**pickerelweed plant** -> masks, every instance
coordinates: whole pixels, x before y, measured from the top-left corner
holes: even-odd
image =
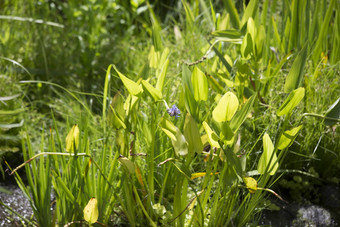
[[[44,131],[42,135],[40,153],[34,154],[28,138],[23,141],[23,149],[26,162],[15,170],[25,165],[29,187],[24,185],[19,175],[15,175],[18,183],[29,199],[33,208],[37,224],[41,226],[76,223],[83,220],[83,209],[91,198],[96,198],[99,216],[89,224],[97,222],[107,224],[112,216],[116,216],[134,226],[143,224],[155,226],[159,224],[192,225],[206,225],[217,226],[230,223],[242,226],[253,217],[255,208],[264,194],[264,189],[270,185],[288,146],[292,143],[301,126],[287,130],[289,120],[293,110],[304,97],[304,88],[293,90],[276,114],[285,117],[279,128],[280,133],[279,140],[274,146],[268,134],[264,131],[250,150],[240,150],[243,140],[239,131],[244,122],[252,119],[253,107],[258,100],[256,93],[245,100],[237,97],[232,89],[224,89],[220,92],[209,88],[207,77],[196,65],[192,70],[183,63],[182,70],[182,93],[178,97],[178,106],[174,105],[169,109],[167,98],[172,91],[169,83],[164,86],[169,60],[169,50],[156,51],[151,47],[149,66],[153,76],[143,79],[142,74],[136,82],[122,74],[114,65],[108,66],[104,88],[102,124],[100,128],[102,136],[99,154],[93,152],[91,139],[88,135],[86,118],[71,128],[64,142],[56,127],[50,130],[48,145],[44,145]],[[254,170],[247,168],[248,157],[259,140],[263,140],[263,152]],[[116,93],[109,104],[109,87],[113,75],[122,82],[126,91]],[[55,197],[55,207],[51,209],[51,192]],[[250,176],[259,176],[256,180]]]

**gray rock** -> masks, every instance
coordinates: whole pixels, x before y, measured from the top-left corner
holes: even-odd
[[[294,227],[317,227],[332,226],[336,226],[336,223],[332,220],[331,213],[327,210],[321,207],[314,205],[312,205],[307,207],[303,207],[298,210],[297,217],[293,222],[292,225]]]

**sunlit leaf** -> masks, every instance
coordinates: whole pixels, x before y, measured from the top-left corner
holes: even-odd
[[[163,133],[164,131],[169,138],[170,136],[170,139],[175,140],[176,138],[176,127],[172,122],[167,120],[164,118],[162,118],[160,122],[160,126],[163,131]]]
[[[279,166],[277,160],[277,156],[274,152],[274,147],[272,142],[268,134],[266,132],[263,137],[263,148],[264,150],[262,154],[258,163],[258,171],[261,175],[262,174],[266,173],[268,170],[270,175],[274,175],[276,172]]]
[[[206,77],[204,73],[197,67],[195,67],[192,73],[192,75],[191,79],[193,87],[194,93],[194,97],[196,101],[206,101],[208,98],[208,82]]]
[[[244,177],[243,180],[245,184],[248,189],[249,193],[253,193],[252,194],[256,192],[257,188],[257,182],[254,178],[250,177]]]
[[[164,118],[161,119],[160,125],[161,129],[166,133],[169,138],[170,136],[171,141],[175,151],[176,155],[180,155],[182,156],[187,155],[188,151],[188,144],[184,136],[181,132],[173,123],[169,121]]]
[[[160,91],[152,86],[147,80],[142,80],[142,82],[141,82],[145,91],[153,98],[155,102],[158,101],[162,99],[162,95],[161,91]]]
[[[278,116],[286,115],[292,112],[292,111],[300,102],[303,98],[305,94],[305,89],[301,87],[291,92],[284,102],[280,107],[277,113]]]
[[[98,219],[99,214],[98,209],[98,202],[96,198],[91,198],[88,203],[84,209],[84,217],[85,221],[86,221],[90,224],[96,223]]]
[[[197,173],[192,173],[191,175],[191,179],[195,179],[201,177],[206,176],[206,172],[195,172]],[[219,172],[216,172],[215,175],[219,174]],[[213,173],[210,173],[210,175],[213,175]]]
[[[240,24],[241,29],[247,22],[250,17],[255,18],[255,15],[258,10],[259,1],[257,0],[250,0],[246,8],[242,17]]]
[[[221,126],[221,140],[225,142],[225,144],[229,145],[233,143],[234,141],[234,133],[232,129],[230,128],[230,124],[228,122],[224,122]]]
[[[133,96],[129,94],[126,100],[125,99],[124,108],[126,112],[126,116],[127,116],[131,113],[130,112],[134,107],[135,106],[138,99],[138,97],[137,96]]]
[[[240,43],[242,40],[242,36],[241,32],[240,32],[236,30],[219,30],[221,31],[216,31],[212,32],[212,35],[218,40],[225,42]]]
[[[227,92],[219,101],[212,114],[215,121],[220,122],[230,121],[234,115],[238,108],[239,104],[239,102],[236,96],[231,92]]]
[[[79,143],[79,129],[76,123],[71,129],[68,134],[66,138],[66,151],[71,152],[75,151],[74,150],[74,144],[76,145],[76,149],[78,149]]]
[[[116,67],[114,65],[114,68],[118,75],[122,81],[125,87],[131,95],[135,96],[139,96],[143,91],[142,86],[138,84],[132,80],[128,78],[118,71]]]
[[[236,132],[246,119],[249,114],[251,111],[257,96],[256,94],[252,96],[247,100],[247,101],[235,115],[230,122],[230,128],[235,132]]]
[[[218,142],[219,139],[215,132],[211,129],[209,125],[204,121],[203,123],[203,127],[204,127],[206,134],[207,132],[208,140],[209,142],[212,147],[220,148],[220,146]]]
[[[294,128],[290,130],[285,131],[281,136],[278,143],[278,149],[282,150],[290,146],[291,144],[294,140],[297,134],[300,130],[302,127],[302,125],[299,126]]]

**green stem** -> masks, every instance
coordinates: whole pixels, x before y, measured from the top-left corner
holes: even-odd
[[[155,227],[157,226],[150,217],[144,207],[141,201],[137,191],[135,187],[136,186],[133,186],[133,190],[136,197],[136,199],[142,210],[144,214],[149,221],[152,226]]]

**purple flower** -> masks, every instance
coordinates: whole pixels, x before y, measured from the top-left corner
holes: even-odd
[[[172,117],[175,116],[176,120],[178,118],[180,113],[181,113],[177,106],[175,105],[174,104],[171,108],[167,109],[168,114]]]

